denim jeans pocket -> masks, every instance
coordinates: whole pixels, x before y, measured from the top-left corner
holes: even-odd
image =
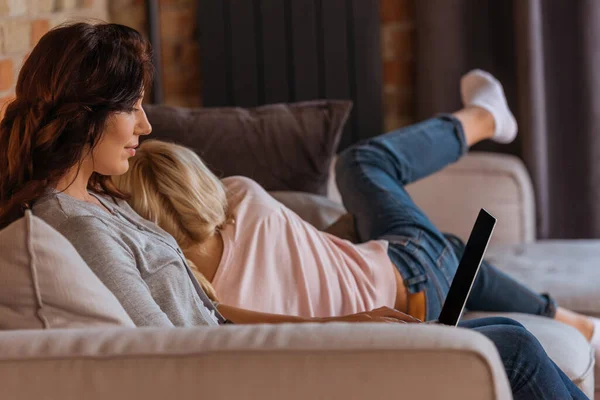
[[[443,275],[449,285],[450,285],[456,273],[458,265],[458,261],[456,255],[452,246],[448,244],[443,249],[437,258],[436,262],[436,266]]]
[[[423,257],[422,250],[420,247],[420,241],[416,241],[412,238],[394,235],[380,238],[389,242],[389,246],[388,255],[400,273],[404,280],[406,286],[411,294],[426,290],[425,289],[428,279],[426,257]]]

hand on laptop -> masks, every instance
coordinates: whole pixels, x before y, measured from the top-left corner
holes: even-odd
[[[420,323],[423,322],[409,315],[388,307],[381,307],[370,311],[338,317],[320,318],[319,317],[318,322],[372,322],[395,323]]]

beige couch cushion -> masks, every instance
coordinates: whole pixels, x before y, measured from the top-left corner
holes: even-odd
[[[2,398],[18,400],[57,399],[116,400],[135,399],[152,400],[178,399],[245,400],[295,400],[318,399],[325,400],[380,399],[508,400],[512,398],[509,385],[499,356],[492,342],[478,332],[435,325],[418,325],[329,323],[324,324],[240,325],[217,327],[187,328],[94,329],[90,330],[7,332],[0,333],[0,383]]]
[[[494,313],[473,312],[465,314],[465,319],[481,318],[488,316],[505,316],[521,323],[532,333],[536,336],[549,356],[574,383],[590,398],[594,398],[594,353],[591,347],[584,337],[574,328],[556,321],[540,316],[515,313]]]
[[[549,292],[561,306],[589,315],[600,317],[600,290],[598,290],[600,283],[600,240],[552,240],[511,246],[495,246],[488,251],[487,259],[501,269],[538,292]]]
[[[121,326],[134,327],[133,323],[114,295],[105,287],[89,268],[70,243],[61,235],[43,221],[27,211],[25,216],[0,231],[0,329],[29,329]]]

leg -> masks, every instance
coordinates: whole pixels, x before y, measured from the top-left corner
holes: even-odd
[[[377,230],[397,233],[395,229],[389,229],[388,223],[380,224],[376,221],[390,217],[395,221],[391,225],[397,227],[404,222],[413,223],[415,219],[422,225],[431,226],[431,224],[405,193],[403,186],[436,172],[458,159],[472,145],[484,139],[492,139],[502,141],[512,140],[516,136],[517,126],[507,105],[501,84],[492,76],[482,71],[476,70],[464,76],[461,82],[461,95],[466,108],[456,112],[451,116],[433,119],[368,140],[344,152],[337,164],[338,184],[347,209],[358,219],[359,236],[363,241],[384,235],[385,233],[375,234]],[[389,210],[399,205],[409,208],[404,217],[400,216],[398,211]],[[363,200],[372,194],[369,189],[375,190],[377,199],[373,202]],[[374,209],[361,214],[364,205],[375,205]],[[391,192],[388,196],[381,192]],[[380,225],[384,229],[375,229]]]
[[[538,294],[512,278],[484,260],[477,276],[467,303],[467,308],[472,311],[517,312],[539,315],[554,318],[556,314],[556,304],[552,298],[545,294]],[[465,245],[460,239],[452,235],[445,235],[457,258],[461,258],[464,252]]]
[[[537,339],[520,324],[507,318],[486,318],[460,323],[461,327],[469,328],[481,333],[493,341],[497,348],[509,379],[514,399],[583,399],[587,398],[547,355]]]
[[[574,327],[580,331],[585,336],[587,340],[592,342],[592,344],[596,350],[596,356],[600,363],[600,338],[596,329],[600,324],[600,320],[583,315],[561,307],[558,307],[554,318],[561,322]]]
[[[391,242],[389,253],[390,257],[399,270],[410,293],[426,291],[426,319],[435,319],[439,314],[460,258],[464,249],[464,244],[450,235],[443,236],[416,205],[405,190],[404,185],[438,170],[459,157],[466,148],[466,137],[459,120],[452,117],[445,117],[431,120],[375,138],[348,150],[341,155],[337,165],[338,183],[346,208],[355,215],[358,234],[361,241],[383,238]],[[576,328],[590,341],[595,326],[588,317],[557,307],[549,296],[536,293],[484,261],[476,280],[467,305],[470,310],[518,312],[540,315],[559,320]],[[472,138],[476,136],[472,124],[467,123]],[[465,111],[465,115],[475,118],[472,112]],[[474,126],[484,126],[480,122]]]
[[[443,242],[443,237],[414,203],[406,192],[404,186],[438,171],[459,159],[468,149],[463,127],[459,119],[450,116],[442,118],[436,118],[368,140],[348,149],[341,154],[336,165],[336,173],[337,183],[346,209],[355,217],[360,241],[366,241],[392,233],[414,224],[426,230],[433,229]]]
[[[491,134],[494,132],[495,124],[494,120],[490,113],[484,109],[477,107],[468,107],[453,113],[454,117],[461,123],[464,133],[466,145],[469,147],[483,140],[491,138]]]
[[[474,311],[511,312],[518,312],[543,316],[554,319],[571,326],[580,331],[589,342],[592,338],[595,323],[588,317],[557,306],[555,301],[547,294],[538,294],[512,278],[485,260],[482,264],[467,303],[467,308]],[[447,233],[446,237],[452,246],[457,258],[461,258],[464,251],[464,243],[458,238]]]
[[[487,317],[485,318],[480,318],[463,321],[460,322],[458,326],[462,328],[472,329],[482,327],[496,325],[507,325],[514,326],[523,327],[523,325],[517,321],[506,317]]]
[[[436,319],[440,312],[458,263],[444,236],[414,203],[403,186],[438,171],[456,160],[467,151],[468,144],[492,135],[494,126],[490,112],[477,108],[469,108],[450,116],[433,119],[368,140],[345,151],[337,161],[337,181],[346,209],[355,216],[357,231],[360,240],[384,239],[390,242],[390,257],[399,270],[409,293],[426,292],[426,319]]]
[[[390,242],[390,257],[398,269],[409,293],[425,292],[427,319],[437,318],[457,266],[457,260],[445,238],[414,203],[404,188],[405,185],[435,172],[458,159],[473,144],[486,138],[504,139],[513,137],[516,132],[516,124],[506,104],[501,86],[495,79],[476,73],[461,82],[463,99],[468,106],[453,115],[434,119],[366,141],[346,151],[340,156],[337,166],[337,181],[346,209],[355,216],[359,240],[385,239]]]
[[[462,124],[456,117],[449,116],[434,119],[369,140],[347,150],[341,154],[336,165],[337,181],[346,209],[355,216],[357,232],[360,240],[385,239],[391,243],[389,254],[401,275],[410,294],[425,291],[427,304],[427,319],[435,319],[439,314],[457,263],[454,253],[446,250],[449,246],[445,238],[414,203],[406,191],[404,185],[433,173],[458,159],[467,149],[467,142]],[[447,272],[443,273],[432,267],[441,263],[455,266],[446,268]]]
[[[505,143],[511,141],[516,133],[516,123],[506,104],[501,85],[488,74],[477,71],[466,76],[461,83],[462,97],[467,107],[450,116],[434,119],[366,141],[348,150],[341,155],[337,165],[337,182],[347,210],[355,216],[357,232],[360,240],[385,239],[390,242],[389,256],[397,268],[409,293],[425,292],[426,319],[437,318],[458,264],[457,258],[452,246],[414,203],[404,188],[405,185],[435,172],[455,161],[473,144],[486,138],[491,138]],[[549,297],[535,293],[486,263],[482,268],[470,296],[468,308],[482,310],[517,311],[553,317],[580,330],[596,349],[600,349],[600,322],[594,323],[589,318],[560,308],[556,312],[554,304]]]

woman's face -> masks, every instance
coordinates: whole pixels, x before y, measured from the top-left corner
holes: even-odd
[[[119,112],[114,114],[108,119],[106,127],[101,139],[93,150],[93,171],[103,175],[110,176],[121,175],[128,171],[129,166],[128,159],[135,155],[135,149],[139,144],[139,135],[149,135],[152,130],[151,126],[142,107],[142,99],[140,98],[134,106],[134,111],[128,112]]]

